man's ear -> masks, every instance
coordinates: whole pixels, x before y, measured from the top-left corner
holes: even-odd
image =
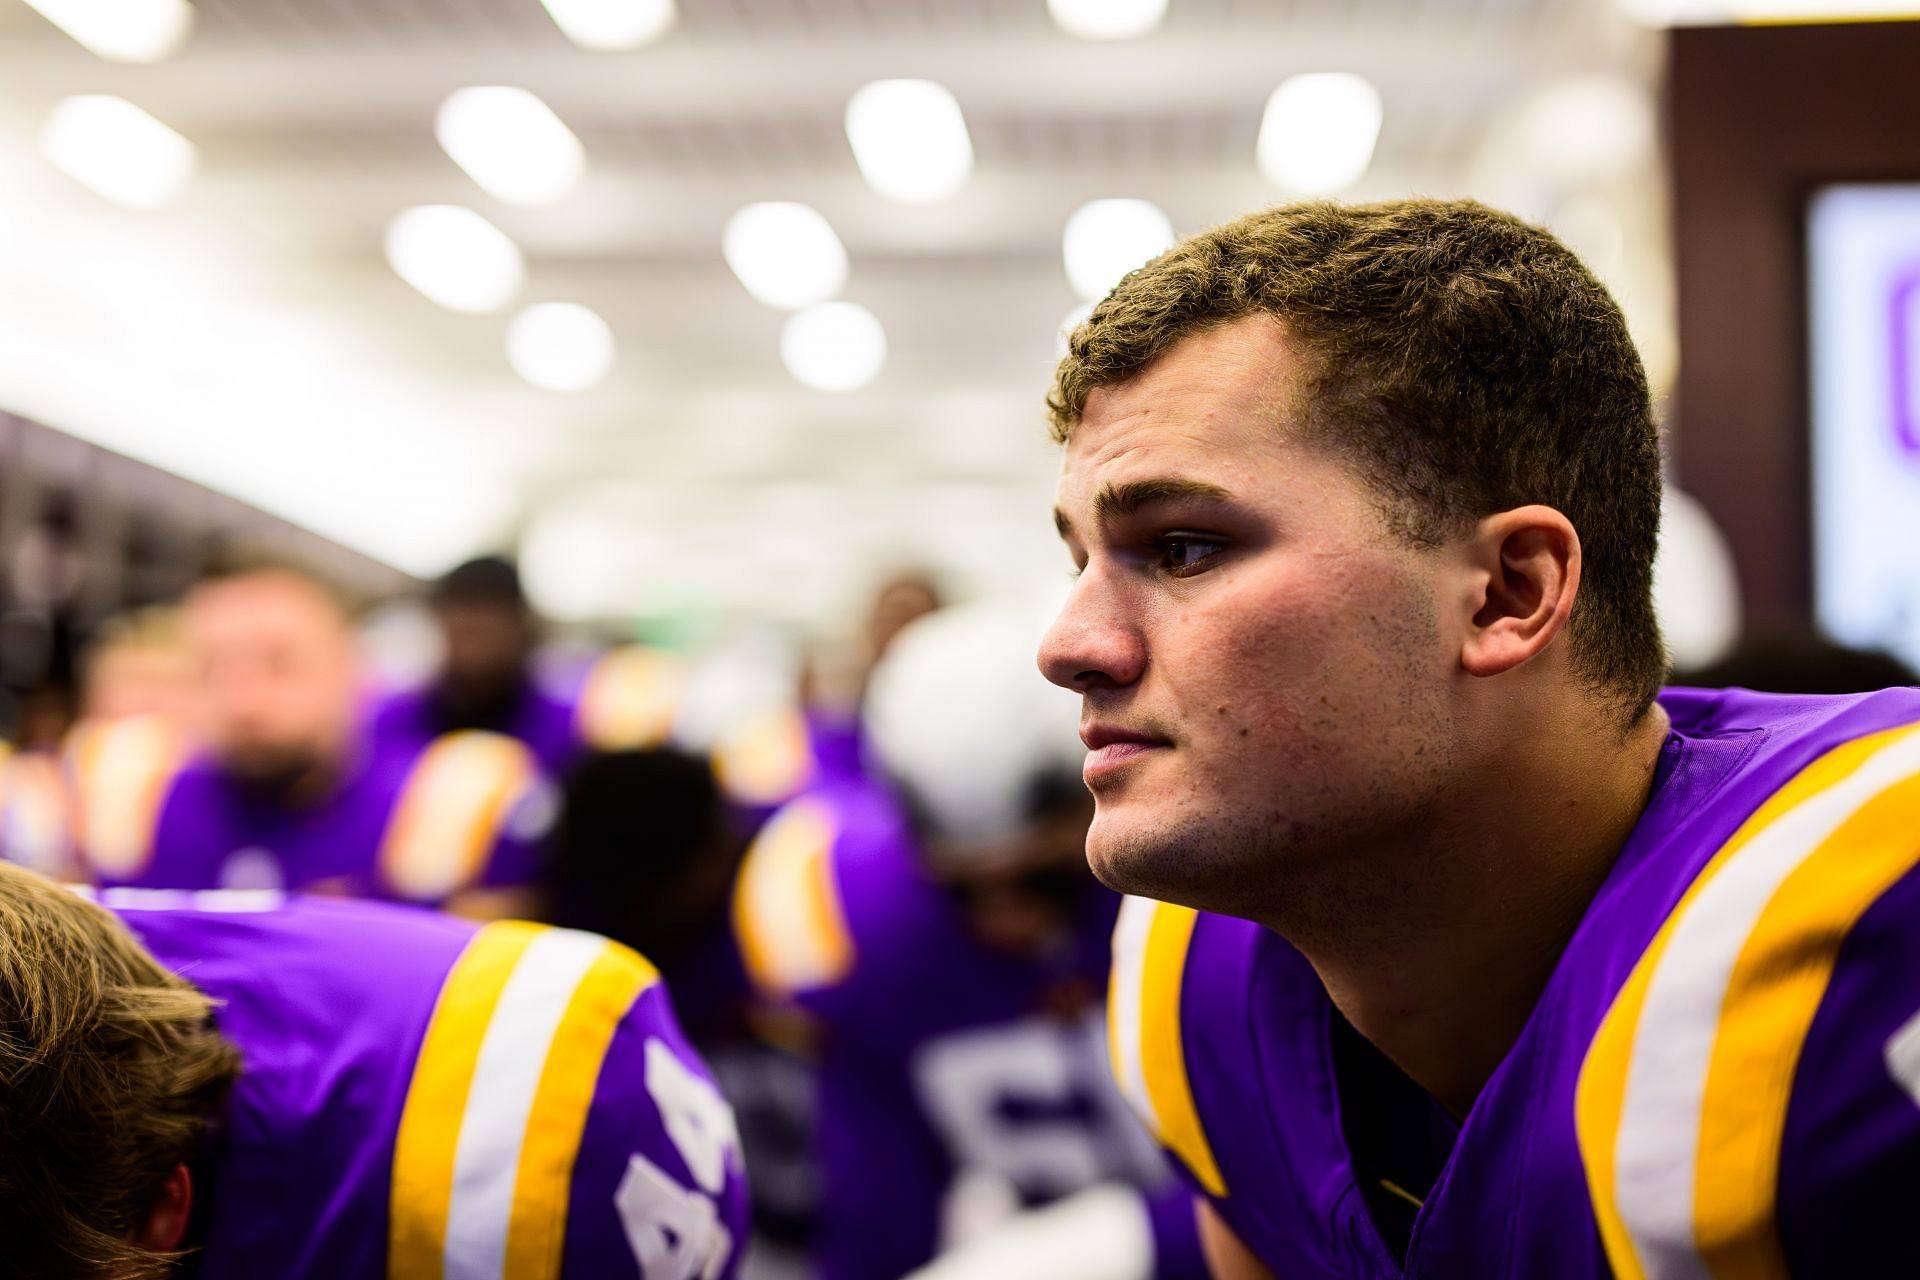
[[[1463,548],[1474,583],[1476,609],[1467,628],[1462,648],[1462,666],[1473,676],[1493,676],[1514,669],[1544,650],[1568,623],[1580,582],[1581,550],[1578,534],[1568,519],[1556,509],[1542,505],[1530,505],[1492,515],[1478,522]]]
[[[185,1237],[192,1209],[193,1189],[191,1173],[185,1164],[179,1164],[167,1175],[145,1219],[135,1231],[132,1242],[143,1249],[161,1253],[177,1250]]]

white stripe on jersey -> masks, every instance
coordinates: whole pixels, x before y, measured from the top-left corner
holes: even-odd
[[[503,989],[479,1051],[460,1129],[444,1247],[445,1275],[464,1277],[496,1277],[502,1275],[522,1144],[549,1048],[577,987],[608,946],[604,938],[574,930],[543,930],[528,945]]]

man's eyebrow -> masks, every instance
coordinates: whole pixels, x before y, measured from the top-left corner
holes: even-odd
[[[1208,482],[1179,477],[1159,477],[1143,480],[1103,486],[1095,495],[1093,505],[1096,522],[1105,522],[1131,515],[1156,504],[1179,501],[1231,502],[1232,494],[1221,486]],[[1053,513],[1056,530],[1064,538],[1072,533],[1073,523],[1064,510],[1056,508]]]
[[[1180,501],[1200,501],[1217,502],[1230,501],[1232,496],[1228,490],[1210,482],[1178,477],[1158,477],[1104,486],[1094,496],[1093,508],[1096,519],[1102,522],[1129,516],[1156,504]]]

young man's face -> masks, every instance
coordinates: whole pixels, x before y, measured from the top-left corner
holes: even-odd
[[[1286,870],[1415,823],[1440,792],[1457,746],[1450,725],[1450,686],[1459,669],[1459,634],[1448,634],[1446,551],[1411,548],[1388,531],[1375,501],[1348,465],[1297,438],[1292,396],[1299,367],[1277,322],[1258,315],[1186,339],[1132,381],[1093,393],[1067,444],[1057,494],[1057,518],[1081,574],[1039,654],[1047,678],[1083,694],[1082,736],[1090,742],[1085,777],[1098,802],[1086,849],[1096,874],[1115,889],[1252,915]]]

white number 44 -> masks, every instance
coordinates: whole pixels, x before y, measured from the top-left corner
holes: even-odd
[[[724,1190],[727,1167],[738,1141],[732,1112],[713,1085],[687,1068],[665,1043],[654,1038],[645,1045],[646,1083],[671,1141],[699,1187],[688,1189],[642,1154],[634,1153],[613,1199],[644,1280],[717,1280],[730,1258],[734,1241],[719,1217],[714,1197]]]

